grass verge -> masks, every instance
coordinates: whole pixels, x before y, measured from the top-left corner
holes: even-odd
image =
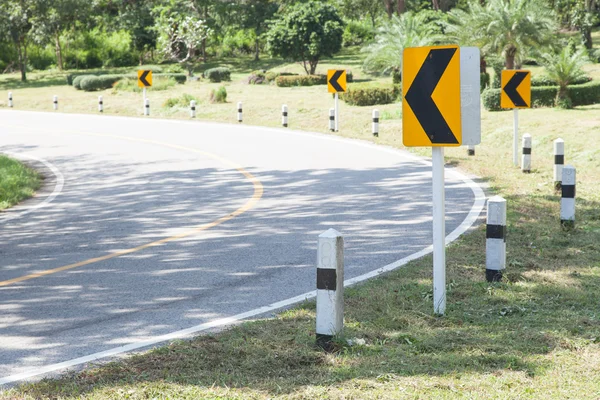
[[[0,154],[0,210],[10,207],[32,196],[40,186],[41,182],[41,177],[38,173],[24,165],[18,161]]]

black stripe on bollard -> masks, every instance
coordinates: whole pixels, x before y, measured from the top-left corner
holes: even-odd
[[[566,198],[575,198],[576,190],[575,185],[564,185],[563,183],[562,188],[562,193],[561,197]]]
[[[468,149],[468,155],[470,156],[474,156],[475,154],[475,150],[473,149]]]
[[[317,289],[322,290],[336,290],[337,286],[337,274],[335,269],[329,269],[317,268]]]
[[[555,155],[555,159],[554,163],[560,165],[564,164],[564,155]]]
[[[379,118],[373,118],[373,122],[375,123],[379,123]]]
[[[332,121],[336,120],[335,119],[335,116],[331,116],[328,118]]]
[[[331,352],[335,349],[335,345],[332,341],[333,337],[332,335],[328,335],[316,333],[316,345],[320,348],[321,348],[327,352]]]
[[[486,227],[486,239],[502,239],[506,242],[506,234],[507,230],[506,226],[500,225],[492,225],[488,224]]]
[[[501,270],[496,270],[486,269],[486,281],[489,282],[501,282],[503,275]]]
[[[288,112],[283,112],[283,116],[286,117],[288,116]]]
[[[523,151],[523,155],[531,155],[531,148],[525,148],[525,147],[521,150]]]

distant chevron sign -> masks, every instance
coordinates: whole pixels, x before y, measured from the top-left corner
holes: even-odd
[[[152,85],[152,71],[150,70],[138,70],[138,86],[142,88],[145,87],[151,87]]]
[[[347,86],[347,74],[346,70],[328,70],[327,79],[328,88],[328,92],[334,93],[346,92]]]
[[[403,144],[408,147],[429,146],[460,146],[462,141],[461,105],[460,50],[458,46],[435,46],[431,47],[406,48],[403,53],[403,68],[402,75],[404,100],[403,105]]]
[[[501,108],[531,108],[531,72],[527,70],[502,70],[501,83],[502,88],[501,95]]]

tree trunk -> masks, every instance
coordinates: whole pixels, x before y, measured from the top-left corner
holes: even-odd
[[[393,0],[384,0],[385,8],[386,8],[386,12],[388,16],[388,18],[391,18],[394,11],[393,8]]]
[[[439,0],[432,0],[432,5],[434,10],[439,11],[440,9]]]
[[[568,94],[568,89],[566,85],[564,86],[559,86],[559,89],[557,95],[556,102],[556,106],[565,109],[572,109],[573,107],[572,102]]]
[[[201,47],[203,59],[204,64],[205,63],[207,62],[206,45],[206,39],[205,37],[202,41],[202,45]]]
[[[397,12],[398,16],[401,16],[405,11],[405,0],[397,0]]]
[[[64,68],[63,64],[62,51],[60,40],[60,32],[57,30],[55,34],[55,49],[57,61],[57,65],[59,70],[62,71]]]
[[[582,35],[582,40],[584,45],[586,49],[592,49],[593,45],[591,33],[591,28],[584,28],[581,33]]]
[[[17,51],[18,57],[19,68],[21,73],[21,81],[24,82],[27,80],[26,71],[26,50],[24,47],[24,39],[20,36],[14,37],[14,43]]]
[[[314,75],[315,74],[318,63],[318,60],[311,60],[310,62],[309,60],[310,68],[310,75]]]
[[[517,51],[517,47],[513,45],[509,45],[505,50],[505,65],[506,69],[515,69],[515,59]]]
[[[259,42],[258,35],[255,40],[255,52],[254,61],[259,61]]]

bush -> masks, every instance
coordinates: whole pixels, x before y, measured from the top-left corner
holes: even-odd
[[[531,81],[531,86],[555,86],[558,84],[553,80],[549,77],[545,75],[535,75],[537,76],[532,76]],[[572,82],[571,85],[578,85],[590,82],[592,78],[588,76],[585,76],[581,78]]]
[[[327,83],[327,75],[294,75],[290,76],[286,75],[281,75],[276,78],[275,82],[278,87],[283,87],[306,86],[323,85]]]
[[[342,36],[343,42],[343,46],[345,47],[357,45],[360,45],[373,39],[374,35],[373,30],[369,22],[366,19],[361,21],[352,21],[348,22],[345,28]]]
[[[380,104],[387,104],[392,103],[398,99],[401,91],[399,85],[384,85],[362,84],[354,84],[348,86],[347,92],[340,95],[340,98],[347,103],[351,105],[364,106],[370,106]]]
[[[398,85],[402,83],[402,73],[400,68],[393,68],[392,71],[391,76],[392,74],[392,80],[393,84],[397,84]]]
[[[600,103],[600,81],[593,81],[588,83],[579,85],[573,85],[568,87],[568,94],[572,102],[573,106],[587,105]],[[555,106],[558,90],[558,86],[541,86],[531,88],[532,102],[532,107],[551,107]],[[497,111],[502,110],[500,107],[500,89],[488,89],[482,93],[482,101],[486,109],[490,111]]]
[[[83,78],[80,83],[81,89],[88,92],[91,91],[102,90],[110,88],[121,79],[124,77],[121,75],[105,75],[101,76],[88,76]]]
[[[487,72],[485,73],[480,73],[480,91],[482,92],[487,88],[489,87],[490,83],[490,76]]]
[[[190,106],[191,101],[196,101],[196,103],[198,103],[198,99],[193,96],[189,94],[185,93],[183,95],[177,98],[170,98],[166,100],[163,104],[163,107],[168,108],[178,107],[189,108]]]
[[[76,75],[72,80],[72,84],[75,89],[79,90],[83,89],[81,87],[81,83],[82,79],[90,77],[94,77],[94,75]]]
[[[217,89],[213,89],[210,94],[210,99],[209,99],[211,103],[226,103],[227,97],[227,92],[225,87],[223,86],[222,86]]]
[[[187,80],[187,78],[186,74],[182,73],[160,73],[154,74],[153,72],[153,78],[157,78],[160,80],[161,78],[174,79],[176,83],[180,84],[184,84]]]
[[[253,71],[249,77],[247,79],[247,83],[250,84],[262,84],[267,81],[266,80],[266,71],[262,70],[257,70],[259,71]]]
[[[596,48],[592,49],[589,49],[588,52],[588,56],[591,62],[598,63],[600,63],[600,49]]]
[[[203,77],[208,79],[212,82],[231,81],[230,74],[230,69],[223,67],[218,68],[214,68],[204,71]]]

